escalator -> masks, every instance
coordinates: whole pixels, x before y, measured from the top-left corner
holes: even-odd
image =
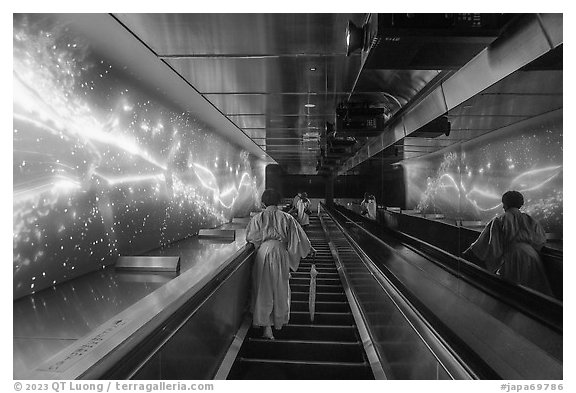
[[[246,311],[249,302],[250,278],[254,248],[248,244],[224,264],[220,272],[197,288],[190,297],[187,292],[168,305],[157,309],[167,314],[151,326],[145,325],[124,339],[118,332],[112,336],[117,347],[107,353],[104,361],[95,364],[74,378],[103,379],[169,380],[176,379],[286,379],[469,379],[475,377],[424,319],[381,272],[328,212],[323,209],[318,216],[311,217],[311,224],[306,230],[314,248],[318,251],[314,261],[318,273],[315,318],[311,322],[308,305],[311,258],[303,259],[298,270],[290,275],[291,310],[289,323],[274,333],[275,340],[262,339],[262,329],[252,327]],[[147,302],[141,306],[141,314],[149,313],[152,308]],[[176,301],[181,305],[173,306]]]
[[[364,228],[365,222],[351,213],[334,210],[328,214],[333,220],[327,220],[326,230],[332,242],[336,244],[345,236],[345,247],[351,244],[370,263],[366,265],[375,277],[380,277],[395,289],[385,291],[390,295],[404,298],[420,316],[411,322],[422,320],[451,348],[455,356],[478,379],[558,379],[562,377],[562,334],[547,320],[527,312],[525,308],[514,307],[509,299],[492,296],[454,274],[435,261],[434,257],[404,244],[393,237],[377,232],[377,236]],[[364,277],[354,278],[357,263],[345,264],[351,269],[344,269],[363,311],[363,315],[370,327],[371,336],[381,347],[379,353],[383,364],[396,364],[390,355],[395,353],[395,344],[401,344],[389,333],[391,324],[387,320],[384,304],[373,304],[373,295],[364,296]],[[404,363],[409,367],[410,377],[402,369],[392,370],[395,378],[414,379],[412,372],[416,367],[412,360],[402,354]],[[416,352],[402,345],[401,352],[411,353]],[[531,363],[525,361],[525,353],[531,353]],[[435,357],[444,352],[434,350]]]
[[[310,270],[313,262],[311,257],[303,259],[297,272],[292,272],[290,280],[291,296],[290,321],[279,331],[274,331],[275,341],[261,338],[262,332],[260,328],[250,327],[227,379],[375,379],[365,351],[333,257],[318,216],[312,216],[307,232],[313,247],[318,251],[314,261],[318,272],[315,320],[311,323],[308,305]]]

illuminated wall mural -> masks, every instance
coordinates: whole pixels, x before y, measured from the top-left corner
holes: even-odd
[[[264,165],[245,152],[225,141],[192,115],[170,105],[123,70],[91,50],[90,44],[48,15],[15,15],[13,29],[13,248],[14,294],[16,298],[115,262],[117,256],[138,254],[196,233],[199,228],[214,227],[236,216],[247,215],[255,206],[263,187]]]
[[[542,223],[547,232],[562,233],[563,211],[563,177],[562,116],[560,110],[557,115],[535,118],[500,130],[429,156],[404,162],[406,176],[407,208],[418,210],[424,213],[443,213],[447,219],[478,220],[486,222],[495,216],[502,213],[501,196],[506,190],[516,190],[522,192],[525,198],[524,210]]]

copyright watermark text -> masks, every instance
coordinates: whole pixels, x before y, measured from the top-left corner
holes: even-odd
[[[563,391],[563,383],[539,383],[535,384],[509,383],[505,383],[500,385],[500,390],[507,393],[510,392],[533,391]]]
[[[48,391],[57,393],[66,392],[148,392],[146,393],[161,391],[214,391],[214,384],[210,383],[194,383],[172,382],[141,383],[121,381],[95,382],[65,381],[55,381],[48,383],[20,382],[14,382],[14,389],[17,393],[21,391],[28,392],[37,392]]]

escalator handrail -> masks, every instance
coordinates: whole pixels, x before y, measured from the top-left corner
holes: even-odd
[[[160,325],[138,345],[133,348],[131,352],[127,353],[121,361],[109,368],[107,372],[100,377],[103,379],[131,379],[139,370],[143,368],[150,359],[159,352],[170,339],[183,327],[210,298],[220,287],[226,284],[227,280],[233,276],[235,272],[242,268],[244,264],[250,261],[255,253],[255,249],[252,243],[247,243],[244,247],[232,256],[221,270],[214,276],[179,308],[173,313]]]
[[[340,223],[335,219],[330,211],[322,204],[323,209],[337,226],[351,244],[376,281],[381,287],[421,340],[448,375],[455,379],[479,379],[478,375],[471,369],[463,359],[459,356],[426,319],[411,303],[385,274],[377,268],[372,260],[361,248],[354,239],[350,237]]]

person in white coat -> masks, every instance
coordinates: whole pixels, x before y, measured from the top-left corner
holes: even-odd
[[[539,251],[546,242],[546,235],[542,226],[535,220],[527,214],[519,210],[524,203],[523,195],[516,191],[507,191],[502,197],[504,214],[496,217],[489,222],[475,242],[462,254],[466,255],[472,253],[485,262],[489,270],[499,275],[505,279],[525,286],[551,296],[552,292]]]
[[[298,192],[296,196],[293,199],[291,206],[292,209],[297,209],[297,204],[301,197],[301,192]]]
[[[257,250],[252,272],[252,289],[251,310],[253,314],[253,326],[264,327],[263,338],[274,339],[271,326],[278,330],[289,321],[290,303],[289,272],[297,270],[301,259],[315,252],[306,234],[294,217],[280,210],[277,206],[281,201],[280,193],[272,189],[268,189],[263,192],[261,199],[266,209],[252,217],[248,225],[246,235],[246,240],[255,246]]]
[[[370,193],[365,193],[364,198],[360,205],[361,205],[361,214],[364,215],[373,220],[376,220],[376,214],[377,208],[376,201],[374,195],[368,194]]]
[[[307,193],[303,192],[297,204],[297,219],[300,225],[304,228],[309,225],[309,215],[311,214],[310,210],[310,206],[311,202],[307,197]]]

